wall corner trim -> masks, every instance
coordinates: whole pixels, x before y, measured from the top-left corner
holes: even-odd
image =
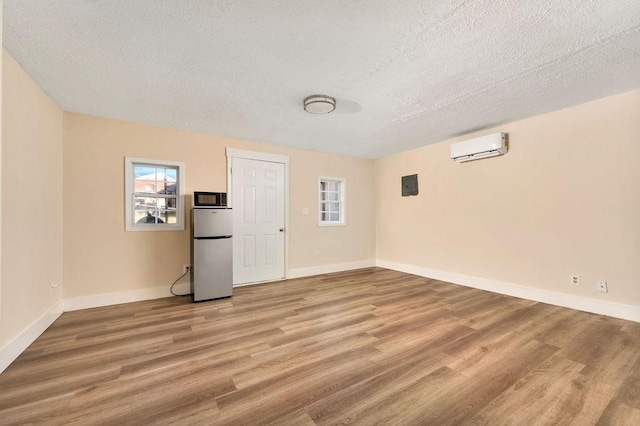
[[[34,322],[17,336],[0,349],[0,374],[25,350],[63,313],[63,301],[61,300],[54,305],[42,315]]]
[[[640,323],[640,306],[629,305],[586,297],[567,294],[482,278],[461,274],[431,269],[423,267],[381,260],[376,260],[376,266],[456,284],[520,298],[549,304],[602,315],[623,319]]]
[[[287,279],[291,279],[323,274],[330,273],[339,272],[370,267],[376,266],[376,261],[372,259],[372,260],[359,261],[343,263],[324,265],[311,267],[292,269],[288,271]]]

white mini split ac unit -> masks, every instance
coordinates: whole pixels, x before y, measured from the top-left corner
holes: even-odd
[[[451,158],[459,163],[469,161],[496,156],[503,155],[507,152],[506,133],[496,133],[460,142],[454,143],[450,146],[450,150]]]

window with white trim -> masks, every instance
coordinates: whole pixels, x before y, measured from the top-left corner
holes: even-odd
[[[125,231],[158,231],[185,230],[183,186],[184,163],[179,162],[163,161],[129,157],[125,157],[125,192],[126,196],[125,209]]]
[[[346,179],[342,178],[326,177],[319,177],[318,180],[318,226],[341,226],[346,224]]]

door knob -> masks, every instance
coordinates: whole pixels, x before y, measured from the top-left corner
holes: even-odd
[[[284,232],[284,228],[280,228],[279,230],[280,232]]]

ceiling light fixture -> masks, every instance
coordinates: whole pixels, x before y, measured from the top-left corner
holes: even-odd
[[[304,98],[304,108],[306,112],[314,114],[326,114],[332,112],[336,107],[336,102],[335,98],[329,96],[323,95],[312,95]]]

